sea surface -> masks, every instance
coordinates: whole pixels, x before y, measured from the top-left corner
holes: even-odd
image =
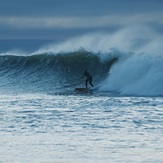
[[[126,44],[118,48],[109,44],[113,39],[109,40],[105,35],[102,37],[98,35],[88,35],[80,38],[69,40],[62,43],[52,43],[32,51],[15,50],[14,51],[7,46],[8,50],[1,52],[0,57],[0,163],[19,163],[32,162],[36,163],[69,162],[101,162],[112,163],[123,162],[144,163],[148,162],[153,163],[163,163],[163,60],[162,49],[156,50],[146,43],[143,47],[138,44],[136,39],[132,43],[132,49]],[[74,89],[78,87],[85,88],[85,79],[81,77],[85,69],[89,71],[93,77],[94,88],[89,87],[90,91],[86,92],[79,92]],[[108,40],[107,45],[101,44]]]
[[[17,94],[13,95],[0,95],[0,112],[1,116],[0,121],[1,126],[0,129],[0,161],[3,162],[82,162],[162,162],[163,158],[163,126],[163,115],[162,111],[163,105],[163,98],[143,97],[110,97],[93,94],[81,95],[57,95],[35,94]]]

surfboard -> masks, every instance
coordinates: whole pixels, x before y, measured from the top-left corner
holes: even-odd
[[[90,92],[90,89],[88,88],[75,88],[76,91],[79,92],[83,93]]]

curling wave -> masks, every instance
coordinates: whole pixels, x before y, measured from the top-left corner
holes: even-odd
[[[117,61],[117,57],[110,56],[107,60],[103,61],[99,56],[100,54],[87,51],[83,49],[78,49],[80,50],[74,52],[51,54],[50,55],[45,53],[44,54],[40,54],[28,56],[20,56],[6,55],[0,56],[0,68],[1,66],[0,73],[1,77],[0,82],[0,89],[7,89],[17,91],[34,91],[36,92],[41,91],[50,93],[51,92],[55,93],[56,92],[61,92],[67,89],[74,89],[74,86],[85,86],[83,80],[82,82],[80,78],[84,70],[88,69],[94,77],[94,83],[98,84],[100,82],[105,78],[114,62]]]
[[[52,44],[41,48],[29,56],[1,54],[0,57],[0,91],[4,90],[19,90],[41,92],[39,91],[48,92],[61,92],[76,87],[85,86],[84,82],[80,78],[82,73],[86,68],[93,76],[93,82],[95,86],[97,86],[99,92],[117,92],[122,95],[143,96],[163,96],[163,45],[162,47],[163,42],[159,32],[152,29],[146,26],[135,26],[121,29],[120,30],[110,34],[104,33],[89,34],[78,38],[74,38],[58,44]]]

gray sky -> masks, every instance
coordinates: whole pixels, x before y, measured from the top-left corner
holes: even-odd
[[[0,39],[46,39],[63,40],[72,37],[89,33],[102,31],[103,32],[113,32],[120,29],[124,27],[140,25],[146,25],[158,31],[162,34],[163,32],[163,0],[0,0]]]

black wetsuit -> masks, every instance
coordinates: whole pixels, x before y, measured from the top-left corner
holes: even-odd
[[[86,87],[87,89],[87,85],[88,81],[89,83],[93,88],[92,80],[92,77],[86,70],[82,76],[83,79],[83,76],[86,76],[86,82],[85,80]]]

